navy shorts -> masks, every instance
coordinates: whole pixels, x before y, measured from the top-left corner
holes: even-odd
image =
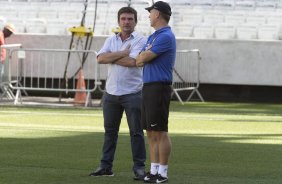
[[[171,96],[171,87],[170,83],[155,82],[153,83],[145,83],[142,90],[142,101],[141,118],[141,122],[145,130],[154,131],[163,131],[167,132],[168,130],[168,126],[169,108]]]

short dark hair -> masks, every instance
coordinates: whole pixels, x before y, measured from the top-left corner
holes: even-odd
[[[117,16],[118,20],[119,23],[120,14],[121,15],[123,13],[129,13],[134,14],[135,21],[137,24],[137,11],[131,7],[122,7],[118,12],[118,18]]]
[[[166,20],[166,21],[168,24],[170,20],[170,16],[164,13],[160,12],[160,13],[164,20]]]

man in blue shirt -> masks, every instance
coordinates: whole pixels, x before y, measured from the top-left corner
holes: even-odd
[[[146,8],[150,13],[149,19],[150,17],[151,26],[156,30],[148,39],[146,44],[137,58],[137,66],[143,66],[143,77],[142,102],[141,121],[147,132],[150,153],[151,169],[144,179],[144,182],[151,183],[163,183],[168,181],[167,170],[168,172],[168,162],[171,150],[171,141],[168,134],[168,124],[169,108],[171,93],[171,89],[173,69],[175,63],[176,51],[176,42],[175,37],[168,25],[171,14],[171,9],[168,3],[162,1],[158,1],[150,7]]]
[[[114,156],[117,144],[119,129],[123,112],[125,111],[130,132],[131,142],[131,146],[133,161],[133,170],[135,175],[134,180],[143,180],[145,173],[145,167],[146,153],[144,139],[144,135],[141,123],[141,101],[142,79],[142,69],[136,66],[136,58],[139,53],[146,42],[146,38],[134,31],[137,21],[137,13],[132,7],[123,7],[118,12],[118,22],[121,29],[121,32],[116,35],[107,38],[102,48],[98,53],[97,60],[99,64],[109,64],[107,81],[106,82],[106,91],[103,96],[103,104],[104,126],[105,131],[101,162],[97,170],[91,173],[90,176],[112,176],[114,175],[112,171]]]

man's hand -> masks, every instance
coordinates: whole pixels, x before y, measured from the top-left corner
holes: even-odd
[[[136,61],[136,66],[139,67],[143,67],[144,66],[144,62],[141,60],[140,56],[142,52],[137,56]]]
[[[129,56],[130,52],[130,50],[131,44],[130,44],[121,52],[124,54],[124,58],[125,57]]]

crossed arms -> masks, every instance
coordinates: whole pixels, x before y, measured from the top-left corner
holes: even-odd
[[[157,57],[157,54],[156,54],[150,50],[151,46],[150,44],[144,51],[143,51],[138,55],[136,59],[133,58],[129,56],[130,52],[130,45],[128,45],[124,50],[115,52],[105,53],[100,54],[97,58],[97,62],[100,64],[115,64],[120,65],[126,67],[143,67],[145,63],[147,63]]]
[[[156,54],[150,50],[149,49],[144,51],[143,51],[137,56],[136,61],[136,66],[141,67],[143,67],[145,63],[147,63],[151,61],[158,56],[156,55],[158,54]]]
[[[100,64],[115,64],[120,65],[126,67],[136,67],[136,60],[133,58],[129,56],[130,52],[130,45],[123,50],[121,51],[107,53],[103,53],[98,56],[97,61]]]

